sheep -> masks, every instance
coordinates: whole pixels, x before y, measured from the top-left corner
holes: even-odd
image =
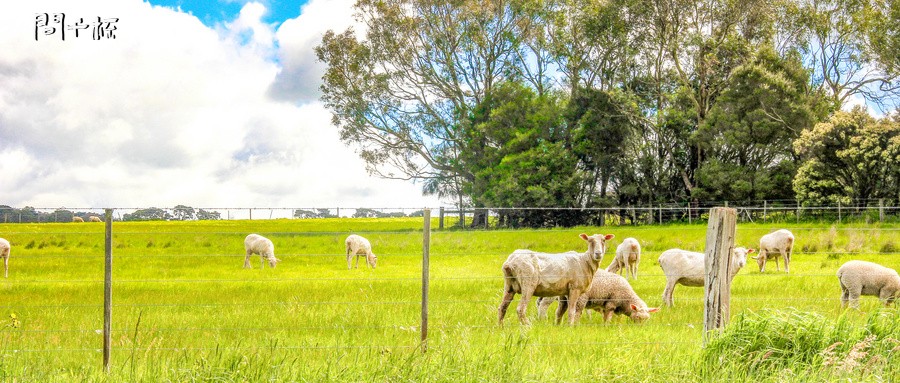
[[[11,246],[8,240],[0,238],[0,258],[3,258],[4,266],[4,278],[8,278],[8,263],[10,255]]]
[[[752,258],[757,260],[759,266],[760,272],[764,272],[765,263],[769,259],[774,259],[776,263],[776,270],[780,271],[778,260],[779,255],[785,258],[784,259],[786,273],[789,273],[789,266],[794,240],[794,235],[786,229],[782,229],[762,236],[760,240],[759,251],[757,256]]]
[[[621,273],[623,269],[630,275],[632,279],[637,279],[637,273],[641,249],[639,242],[634,238],[626,238],[622,243],[617,246],[616,250],[616,254],[612,262],[605,271],[613,273]]]
[[[354,255],[356,256],[356,263],[355,265],[358,269],[358,261],[360,256],[364,255],[368,264],[372,269],[376,269],[377,257],[372,251],[370,242],[365,237],[353,234],[347,237],[345,242],[348,270],[351,269],[351,261]]]
[[[73,216],[72,221],[72,222],[77,223],[82,223],[84,222],[83,218],[82,218],[78,216]]]
[[[628,315],[634,322],[639,323],[649,318],[651,313],[657,312],[660,308],[650,308],[639,297],[625,278],[617,274],[601,269],[596,272],[588,291],[582,295],[576,306],[576,315],[580,317],[585,308],[594,310],[603,313],[605,322],[609,322],[613,314]],[[546,318],[546,313],[550,305],[556,299],[551,297],[540,297],[538,301],[538,318]]]
[[[860,295],[877,296],[886,307],[891,305],[895,299],[900,298],[900,276],[895,270],[875,263],[856,260],[852,260],[845,263],[838,269],[837,274],[842,292],[841,303],[842,309],[848,305],[854,308],[858,308]]]
[[[90,216],[89,219],[90,222],[103,222],[102,219],[97,216]]]
[[[251,254],[259,254],[262,259],[262,267],[264,267],[267,260],[271,268],[275,268],[277,263],[281,261],[275,257],[274,250],[274,245],[271,240],[257,234],[250,234],[245,238],[244,243],[246,254],[244,268],[252,268],[250,261]]]
[[[631,318],[633,322],[639,323],[650,318],[650,313],[657,312],[660,308],[649,308],[645,302],[639,297],[624,277],[604,270],[598,270],[588,291],[583,294],[576,305],[576,315],[580,316],[584,309],[591,309],[603,313],[605,323],[610,321],[613,314],[625,315]]]
[[[666,277],[667,281],[662,297],[664,303],[668,306],[674,306],[673,292],[676,284],[693,287],[704,286],[705,276],[705,255],[701,253],[688,251],[676,248],[664,251],[658,258],[658,262]],[[732,279],[746,263],[747,254],[753,253],[754,249],[747,249],[743,247],[737,247],[732,250],[732,263],[730,279]]]
[[[615,237],[611,234],[597,234],[590,236],[583,233],[578,236],[588,243],[588,250],[582,254],[572,252],[559,254],[550,254],[521,249],[513,251],[501,267],[504,277],[504,294],[498,310],[498,323],[502,326],[507,309],[516,293],[522,295],[516,311],[522,325],[530,325],[530,321],[526,316],[527,307],[532,296],[543,297],[567,296],[566,300],[560,300],[560,306],[557,310],[557,323],[561,323],[562,313],[568,309],[569,324],[574,325],[576,320],[575,305],[582,293],[587,291],[606,251],[606,241]],[[569,306],[566,302],[573,302]]]

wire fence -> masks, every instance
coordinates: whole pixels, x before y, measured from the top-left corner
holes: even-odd
[[[259,270],[258,262],[252,263],[256,272],[240,269],[244,255],[210,246],[209,255],[192,248],[227,238],[237,244],[245,233],[234,230],[199,231],[189,230],[140,230],[134,227],[112,232],[113,274],[111,346],[114,353],[228,350],[240,350],[257,347],[288,351],[419,349],[423,324],[420,317],[422,277],[410,272],[398,274],[380,271],[394,268],[413,269],[425,255],[414,245],[378,252],[380,264],[375,268],[350,271],[343,268],[342,238],[352,231],[352,224],[345,230],[310,232],[275,231],[262,233],[272,238],[310,240],[327,243],[336,251],[321,251],[322,246],[286,246],[290,251],[276,253],[286,262],[274,269]],[[105,231],[50,227],[45,231],[17,229],[18,225],[5,225],[0,236],[13,238],[11,278],[0,282],[5,297],[0,306],[23,322],[16,326],[13,320],[0,322],[0,353],[5,355],[26,354],[90,353],[86,363],[99,363],[93,355],[101,350],[103,302],[100,292],[106,281],[101,274],[105,257],[99,244]],[[448,346],[449,338],[476,331],[482,339],[497,333],[497,308],[504,279],[498,267],[512,249],[505,252],[486,251],[480,245],[470,252],[464,243],[441,247],[448,238],[436,237],[428,256],[436,267],[427,279],[430,283],[430,329],[440,335],[430,348]],[[676,293],[676,315],[661,315],[639,326],[623,327],[627,320],[604,323],[601,316],[583,318],[578,326],[604,331],[604,340],[560,342],[545,337],[526,347],[633,347],[701,344],[703,295],[696,289],[679,286]],[[758,309],[793,304],[826,307],[825,312],[836,311],[842,301],[834,291],[818,291],[809,295],[732,295],[733,306]],[[808,286],[837,286],[832,264],[815,271],[811,268],[790,274],[755,271],[751,260],[734,283],[737,290],[768,285],[777,278],[801,279]],[[639,280],[630,280],[637,292],[649,303],[659,305],[666,276],[653,261],[664,248],[645,247]],[[832,230],[831,239],[850,242],[849,236],[884,236],[884,243],[900,243],[900,227],[837,227],[826,225],[784,226],[798,233]],[[799,242],[793,257],[825,263],[848,257],[890,259],[900,255],[900,251],[882,245],[879,249],[802,250]],[[624,332],[651,331],[657,328],[677,328],[691,340],[630,340]],[[371,237],[383,237],[382,246],[401,236],[424,237],[425,230],[400,229],[361,231]],[[296,334],[283,344],[241,343],[241,333],[264,335]],[[144,246],[146,236],[167,236],[188,246]],[[465,237],[475,232],[451,232],[454,241],[492,241],[492,237]],[[494,269],[474,271],[456,260],[465,257],[477,265],[490,264]],[[687,230],[699,243],[706,228],[699,225]],[[489,234],[521,234],[520,230],[494,228]],[[519,326],[513,312],[506,319],[506,327]],[[40,242],[55,236],[57,243],[40,249]],[[226,269],[206,278],[201,270]],[[554,327],[550,320],[536,322],[535,326]],[[601,268],[615,255],[611,246]],[[536,305],[529,303],[529,316],[537,312]],[[640,227],[633,233],[640,239]],[[143,345],[136,338],[148,338]]]

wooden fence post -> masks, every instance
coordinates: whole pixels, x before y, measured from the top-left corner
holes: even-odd
[[[712,336],[712,332],[720,329],[726,325],[730,316],[730,299],[732,260],[731,254],[733,249],[736,230],[736,210],[731,208],[717,207],[711,209],[707,231],[705,253],[705,298],[703,344],[706,345]]]
[[[884,222],[884,206],[883,199],[879,199],[879,220],[880,222]]]
[[[428,302],[429,280],[429,266],[430,244],[430,209],[423,209],[424,220],[423,233],[423,251],[422,274],[422,295],[421,318],[421,338],[422,352],[425,353],[427,349],[428,315]]]
[[[764,222],[767,221],[767,200],[764,200],[763,213],[763,220]]]
[[[445,209],[444,207],[440,207],[439,210],[439,229],[444,229],[444,225]]]
[[[111,336],[112,276],[112,209],[105,209],[105,263],[104,294],[103,353],[103,367],[105,373],[109,373],[110,369]]]

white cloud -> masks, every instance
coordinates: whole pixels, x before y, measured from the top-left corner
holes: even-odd
[[[335,16],[340,4],[348,13],[350,1],[312,0],[298,19],[286,21],[277,32],[259,20],[266,10],[258,3],[247,3],[236,19],[211,30],[191,15],[133,0],[103,0],[87,1],[47,0],[0,5],[0,142],[0,204],[43,207],[135,207],[187,205],[198,207],[244,207],[257,206],[314,207],[319,206],[416,207],[438,205],[435,199],[422,197],[418,186],[406,182],[377,179],[365,174],[363,161],[340,141],[327,112],[317,100],[300,105],[271,99],[268,93],[286,79],[284,66],[295,72],[318,72],[311,48],[329,25],[342,30],[350,20],[349,15]],[[119,17],[117,39],[97,41],[68,36],[64,42],[52,35],[34,39],[34,16],[40,12],[65,12],[68,17]],[[320,81],[315,77],[302,85],[313,90]],[[281,47],[281,62],[273,60],[275,47]]]
[[[352,26],[359,31],[362,27],[354,22],[352,10],[354,0],[312,0],[301,8],[301,14],[298,18],[285,21],[278,29],[277,34],[280,48],[278,55],[283,68],[270,90],[273,97],[290,101],[308,102],[318,99],[320,93],[318,88],[325,69],[323,64],[317,61],[314,49],[320,42],[322,36],[330,29],[340,33]]]

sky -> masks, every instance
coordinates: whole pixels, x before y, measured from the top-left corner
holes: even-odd
[[[46,208],[171,207],[180,204],[196,207],[439,207],[437,198],[421,196],[421,185],[369,176],[354,149],[341,143],[329,112],[318,99],[323,65],[316,61],[313,49],[327,29],[344,30],[353,25],[352,0],[258,1],[126,0],[35,0],[27,2],[4,2],[0,7],[0,205]]]

